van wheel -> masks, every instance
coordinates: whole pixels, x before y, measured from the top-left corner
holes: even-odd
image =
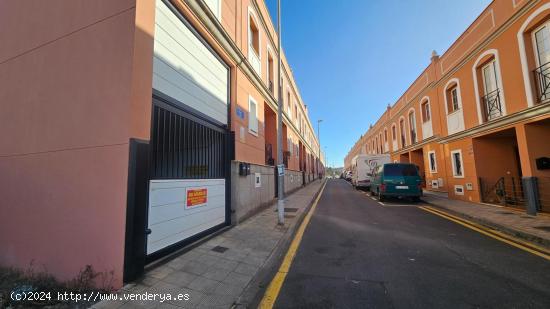
[[[412,201],[415,203],[419,203],[421,201],[420,198],[421,197],[414,196],[416,197],[412,197]]]
[[[378,195],[378,199],[381,203],[382,202],[386,199],[385,198],[378,189],[377,191]]]

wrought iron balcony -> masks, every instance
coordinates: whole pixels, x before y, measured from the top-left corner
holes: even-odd
[[[550,62],[544,64],[533,71],[535,79],[536,87],[537,103],[546,102],[550,97]]]
[[[268,85],[269,89],[273,95],[274,92],[274,84],[272,80],[269,80]]]
[[[500,94],[500,90],[496,89],[482,97],[483,107],[482,105],[483,118],[484,122],[486,122],[499,117],[502,116],[502,108]]]

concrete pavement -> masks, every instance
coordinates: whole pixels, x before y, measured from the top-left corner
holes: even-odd
[[[353,190],[349,184],[340,180],[333,180],[328,183],[304,235],[300,246],[275,304],[277,308],[491,308],[550,308],[550,261],[491,238],[420,209],[417,204],[387,201],[383,206],[363,192]]]
[[[528,215],[523,211],[504,206],[475,203],[449,199],[443,195],[434,193],[429,191],[424,194],[423,200],[436,207],[451,213],[468,219],[478,223],[504,232],[513,236],[520,237],[527,240],[544,246],[550,248],[550,214],[540,214],[536,216],[532,216]]]
[[[97,303],[93,308],[229,308],[234,306],[247,307],[270,278],[268,269],[279,261],[297,225],[303,217],[304,213],[321,188],[322,181],[315,181],[286,198],[285,226],[277,225],[277,213],[272,206],[238,225],[183,253],[174,255],[170,260],[147,271],[143,278],[124,287],[117,294],[142,293],[186,293],[190,296],[188,300],[160,302],[156,301],[114,301]]]

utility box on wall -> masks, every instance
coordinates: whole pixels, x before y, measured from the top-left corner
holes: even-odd
[[[539,170],[545,170],[550,169],[550,158],[546,157],[538,157],[540,158],[536,158],[536,168]]]
[[[239,164],[239,175],[241,176],[245,176],[250,175],[250,165],[251,164],[242,162],[240,163]]]

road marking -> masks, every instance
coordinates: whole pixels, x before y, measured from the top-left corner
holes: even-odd
[[[306,228],[309,223],[316,208],[319,200],[325,188],[327,182],[325,182],[315,201],[299,227],[293,240],[278,270],[268,287],[260,303],[259,308],[266,309],[273,307],[281,289],[300,244]]]
[[[378,202],[380,205],[385,206],[385,204],[381,202]]]
[[[524,241],[510,236],[495,230],[490,229],[478,224],[462,218],[455,216],[443,211],[434,208],[429,206],[422,206],[418,208],[449,220],[485,235],[503,242],[520,249],[543,258],[550,261],[550,251],[546,249],[530,243]]]

